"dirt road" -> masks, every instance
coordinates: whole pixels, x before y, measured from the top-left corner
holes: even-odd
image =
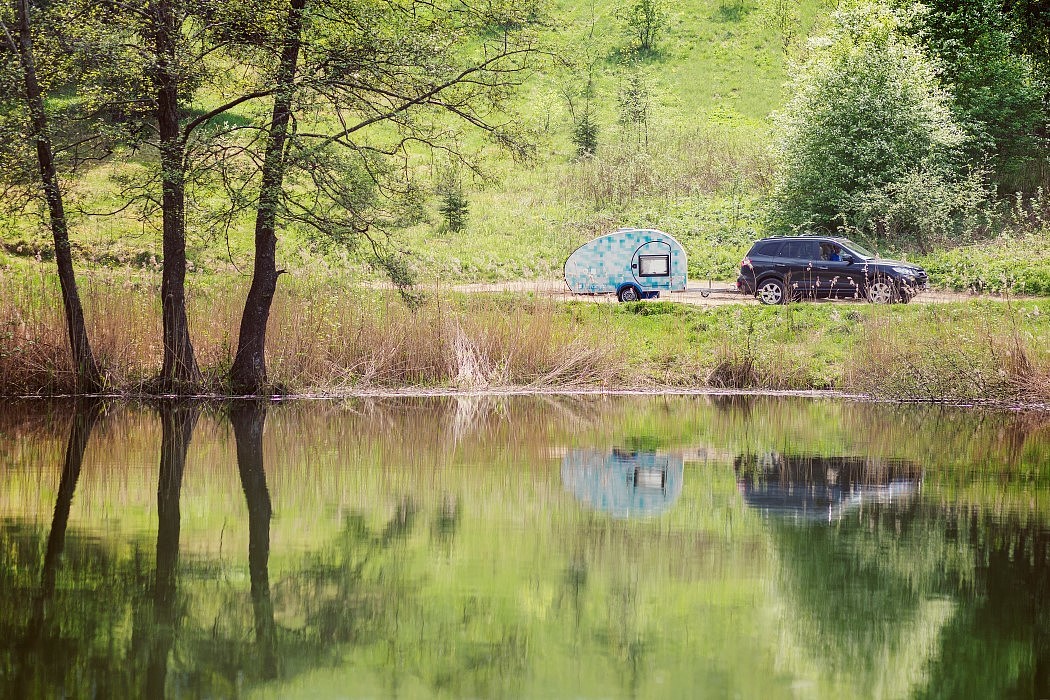
[[[569,292],[564,282],[560,280],[542,280],[458,285],[451,287],[453,291],[465,293],[510,292],[532,293],[560,300],[576,300],[597,303],[618,303],[614,295],[576,295]],[[692,281],[685,292],[662,293],[659,299],[700,306],[715,306],[731,304],[759,304],[756,298],[739,293],[731,282]],[[920,304],[970,300],[978,297],[967,293],[938,291],[925,291],[915,297],[911,303]],[[819,300],[820,303],[868,303],[862,300]],[[1002,297],[986,296],[980,298],[997,299]]]

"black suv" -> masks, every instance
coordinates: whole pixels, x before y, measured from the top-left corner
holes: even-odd
[[[807,236],[765,238],[756,242],[742,261],[736,288],[747,294],[754,294],[763,304],[781,304],[791,299],[808,298],[839,298],[864,299],[873,303],[907,302],[927,286],[928,276],[921,267],[901,261],[882,259],[847,238]]]

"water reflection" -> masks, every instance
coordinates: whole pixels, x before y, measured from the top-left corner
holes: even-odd
[[[240,401],[230,407],[230,419],[235,437],[238,471],[248,510],[248,527],[249,535],[248,554],[251,595],[254,617],[255,637],[259,650],[261,677],[265,679],[275,678],[278,674],[278,661],[275,644],[276,627],[269,578],[270,528],[272,508],[264,467],[263,444],[263,432],[268,406],[265,401]]]
[[[1036,697],[1050,695],[1050,431],[1045,420],[971,412],[791,400],[615,399],[493,399],[486,405],[446,399],[275,405],[249,401],[223,406],[9,406],[0,419],[0,695],[22,697],[90,696],[651,697],[707,695],[753,697]]]
[[[26,697],[41,684],[38,674],[53,653],[61,652],[49,637],[45,623],[54,595],[60,559],[64,549],[70,511],[87,444],[102,411],[102,402],[89,401],[77,405],[71,420],[64,455],[59,485],[41,570],[39,587],[33,599],[32,612],[24,632],[14,681],[15,695]]]
[[[738,487],[747,505],[767,515],[785,516],[803,519],[833,521],[865,504],[905,503],[918,493],[923,473],[918,466],[903,460],[840,456],[796,455],[783,455],[774,451],[758,455],[739,454],[734,463]]]
[[[682,455],[662,454],[652,451],[614,448],[609,452],[581,449],[570,450],[562,459],[561,476],[565,490],[570,492],[581,502],[594,509],[608,513],[618,518],[655,516],[667,511],[681,495],[684,470]]]

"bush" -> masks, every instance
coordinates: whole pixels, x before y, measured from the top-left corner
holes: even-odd
[[[656,51],[658,39],[667,21],[667,10],[664,0],[631,0],[622,7],[619,14],[624,26],[624,30],[629,39],[629,49],[639,53],[652,53]]]
[[[1038,134],[1048,115],[1043,105],[1044,87],[1036,77],[1030,59],[1014,50],[1018,31],[1028,31],[1012,25],[1009,9],[997,0],[925,0],[923,9],[912,18],[912,31],[941,66],[941,78],[953,97],[953,110],[970,137],[967,146],[968,156],[975,161],[988,161],[994,171],[993,176],[1001,187],[1030,186],[1026,180],[1031,164],[1041,156]]]
[[[780,134],[776,146],[778,173],[772,197],[771,227],[782,231],[801,230],[828,233],[844,232],[870,240],[921,244],[954,239],[980,222],[986,195],[983,174],[965,167],[966,134],[953,116],[948,95],[939,85],[935,66],[914,41],[900,33],[898,15],[881,5],[867,3],[836,14],[833,33],[815,45],[806,61],[797,67],[791,102],[777,120]]]

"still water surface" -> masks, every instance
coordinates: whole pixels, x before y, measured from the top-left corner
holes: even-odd
[[[0,694],[11,697],[828,697],[1050,697],[1050,417],[995,414],[944,408],[884,406],[831,400],[690,397],[534,398],[469,397],[217,406],[6,403],[0,409]]]

